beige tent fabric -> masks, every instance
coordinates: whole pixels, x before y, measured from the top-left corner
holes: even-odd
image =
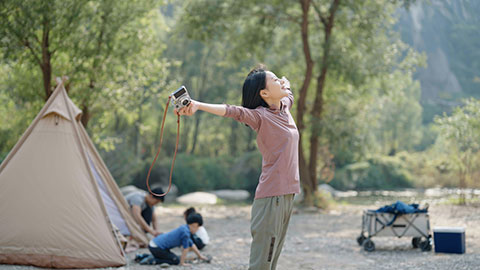
[[[148,243],[148,239],[146,235],[136,222],[131,214],[130,208],[114,179],[104,163],[89,137],[83,125],[79,125],[80,129],[80,134],[82,138],[84,144],[87,148],[94,163],[97,169],[105,183],[112,198],[117,206],[120,213],[124,219],[131,233],[132,238],[138,242],[146,245]]]
[[[145,241],[146,237],[133,220],[127,205],[111,175],[95,149],[82,125],[78,121],[81,112],[68,97],[64,88],[60,84],[34,121],[0,166],[0,263],[33,265],[43,267],[70,268],[82,268],[120,266],[126,263],[124,254],[109,218],[97,185],[87,161],[87,150],[92,154],[95,166],[101,173],[110,193],[134,237]]]
[[[68,120],[72,121],[71,117],[69,116],[69,112],[68,107],[70,107],[71,108],[73,112],[74,118],[78,120],[82,112],[67,96],[67,104],[62,98],[58,97],[60,98],[55,98],[52,103],[42,115],[42,117],[44,117],[51,113],[55,113],[59,115]]]
[[[9,262],[9,264],[33,265],[35,266],[49,268],[68,268],[66,269],[78,268],[79,264],[83,268],[101,268],[107,265],[112,265],[112,263],[110,262],[98,260],[92,260],[88,258],[77,258],[61,256],[56,256],[36,254],[35,255],[27,254],[0,254],[0,262]]]

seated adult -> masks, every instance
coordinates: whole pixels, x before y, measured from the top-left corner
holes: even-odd
[[[125,198],[131,209],[133,217],[140,226],[146,233],[150,233],[151,235],[156,236],[160,234],[157,228],[156,219],[154,212],[154,206],[159,203],[164,201],[164,196],[159,196],[146,192],[142,190],[137,190],[139,191],[134,191],[126,195]],[[152,189],[152,192],[158,194],[162,194],[165,192],[159,187]]]

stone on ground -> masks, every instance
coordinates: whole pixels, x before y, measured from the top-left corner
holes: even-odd
[[[200,204],[207,205],[211,205],[216,204],[217,200],[217,196],[214,194],[209,193],[205,192],[192,192],[194,193],[189,193],[178,197],[176,202],[187,205],[196,205]]]
[[[244,190],[234,190],[225,189],[221,190],[218,190],[210,192],[214,194],[218,197],[225,200],[236,201],[243,201],[249,198],[250,194],[248,191]]]

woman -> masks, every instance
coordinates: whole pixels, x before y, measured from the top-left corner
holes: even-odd
[[[300,193],[300,186],[298,164],[298,151],[299,133],[290,112],[294,100],[289,81],[284,76],[281,80],[272,72],[259,67],[249,73],[243,85],[242,107],[238,106],[203,103],[193,100],[189,106],[181,109],[176,114],[191,116],[199,109],[217,115],[232,118],[247,125],[257,132],[257,143],[262,156],[262,171],[256,191],[252,209],[251,227],[252,241],[249,266],[249,270],[266,269],[275,269],[284,243],[286,233],[292,210],[294,195]]]

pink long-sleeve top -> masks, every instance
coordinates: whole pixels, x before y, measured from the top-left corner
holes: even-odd
[[[255,199],[290,194],[296,194],[300,193],[300,181],[298,163],[298,154],[299,134],[295,123],[290,111],[294,100],[293,95],[289,90],[289,95],[281,100],[281,107],[272,106],[268,108],[260,106],[255,109],[250,109],[239,106],[227,105],[226,112],[224,117],[229,117],[246,124],[257,132],[257,144],[262,156],[262,170],[256,190]]]

